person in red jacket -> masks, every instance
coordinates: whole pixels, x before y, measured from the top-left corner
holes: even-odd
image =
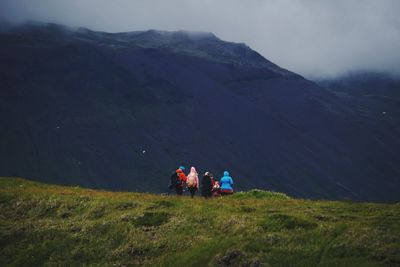
[[[187,182],[187,178],[184,172],[185,168],[186,167],[181,166],[176,170],[176,174],[178,179],[177,185],[176,183],[175,188],[177,195],[182,195],[183,193],[184,184]]]

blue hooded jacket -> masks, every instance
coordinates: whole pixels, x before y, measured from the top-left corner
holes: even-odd
[[[229,173],[228,171],[224,171],[224,175],[220,180],[220,186],[221,190],[229,190],[233,191],[233,181],[231,177],[230,178]]]

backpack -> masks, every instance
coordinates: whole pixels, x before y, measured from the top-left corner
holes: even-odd
[[[170,178],[171,179],[170,186],[171,189],[176,187],[182,185],[182,182],[177,172],[176,172],[172,173],[172,174]]]
[[[188,187],[196,187],[197,183],[196,185],[196,177],[193,175],[188,175],[186,184],[187,184]]]

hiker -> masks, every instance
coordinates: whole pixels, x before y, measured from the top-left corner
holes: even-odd
[[[191,170],[187,177],[187,179],[186,184],[190,193],[192,198],[193,198],[196,191],[198,191],[199,187],[199,183],[198,174],[195,168],[193,167],[191,167]]]
[[[213,183],[212,174],[208,172],[206,172],[203,177],[201,183],[201,193],[203,197],[207,198],[212,196]]]
[[[217,181],[215,181],[212,189],[212,196],[215,197],[219,197],[221,195],[221,191],[219,182]]]
[[[231,177],[230,178],[229,173],[228,171],[224,171],[224,176],[220,179],[221,195],[228,195],[233,194],[233,181]]]
[[[175,189],[178,196],[183,194],[184,183],[186,183],[187,179],[187,178],[184,172],[185,168],[184,166],[180,166],[171,176],[171,179],[169,189]]]

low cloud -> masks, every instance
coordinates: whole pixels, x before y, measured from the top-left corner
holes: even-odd
[[[154,29],[170,30],[208,31],[227,41],[244,42],[270,60],[281,66],[310,78],[328,77],[335,76],[351,71],[376,71],[400,75],[400,17],[397,13],[400,9],[400,0],[329,0],[325,1],[309,0],[202,0],[117,0],[113,1],[101,0],[34,0],[1,0],[0,5],[0,19],[11,22],[22,22],[30,20],[61,23],[71,26],[82,26],[97,30],[113,32]]]

